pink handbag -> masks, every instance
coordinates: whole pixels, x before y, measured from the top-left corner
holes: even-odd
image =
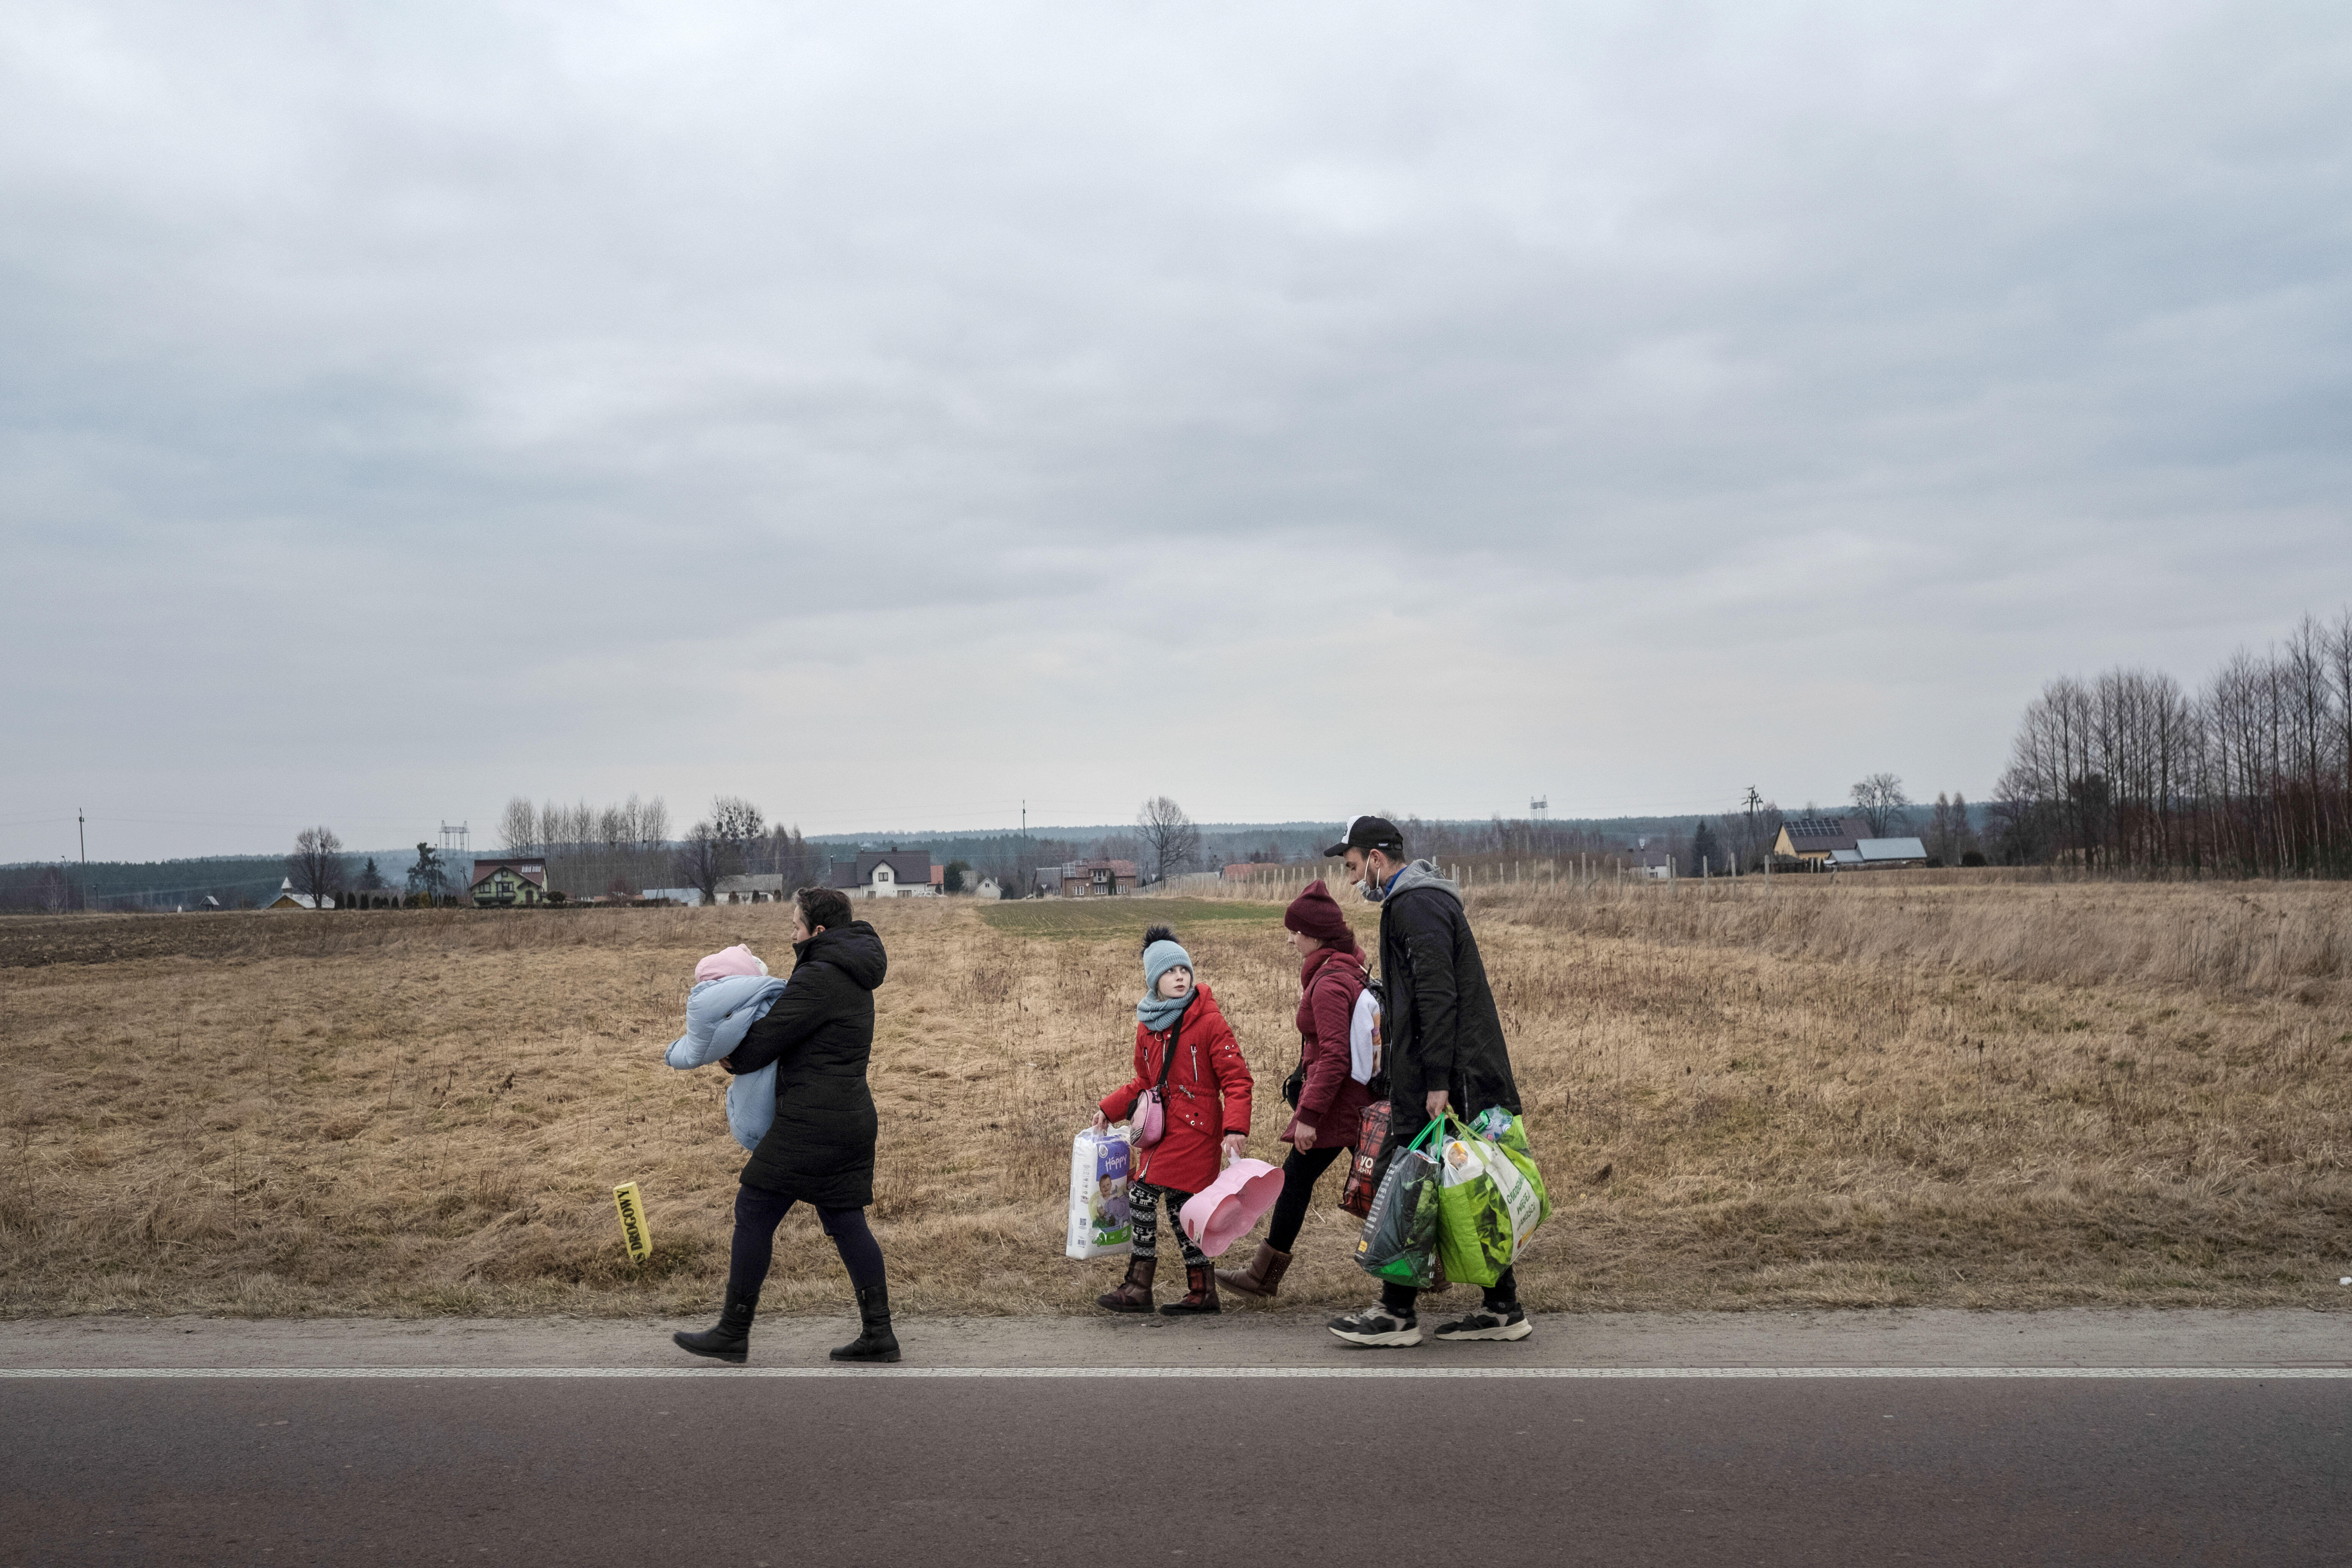
[[[1139,1098],[1131,1117],[1131,1141],[1136,1147],[1145,1149],[1155,1146],[1164,1133],[1164,1111],[1160,1090],[1156,1089],[1145,1091]]]

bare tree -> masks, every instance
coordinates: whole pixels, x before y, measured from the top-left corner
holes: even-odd
[[[1951,804],[1947,794],[1938,792],[1932,809],[1927,844],[1931,857],[1947,866],[1956,865],[1958,853]]]
[[[527,855],[543,852],[539,837],[539,816],[528,797],[518,795],[509,799],[501,814],[499,830],[504,847],[510,855]]]
[[[635,835],[638,848],[645,850],[657,850],[667,843],[669,834],[669,821],[665,802],[659,795],[647,802],[642,802],[633,794],[625,808],[632,814],[635,825]]]
[[[714,796],[709,825],[721,847],[721,857],[726,866],[723,876],[738,875],[751,868],[754,853],[765,837],[766,826],[761,808],[740,796]]]
[[[803,887],[822,884],[828,869],[822,856],[803,837],[796,826],[789,828],[781,823],[772,826],[763,846],[756,853],[767,871],[782,877],[785,892]]]
[[[1157,882],[1192,864],[1200,855],[1200,836],[1198,827],[1177,803],[1163,795],[1146,802],[1139,811],[1137,822],[1149,881]]]
[[[1909,804],[1899,777],[1890,773],[1877,773],[1852,785],[1851,798],[1868,824],[1874,837],[1885,837],[1889,828],[1904,817],[1900,815]]]
[[[688,832],[678,846],[674,860],[675,873],[682,884],[698,889],[705,904],[715,902],[717,884],[722,878],[735,874],[729,867],[727,847],[711,823],[698,820]]]
[[[318,908],[324,908],[327,900],[341,891],[345,884],[346,870],[341,853],[342,847],[339,837],[328,826],[308,827],[298,833],[295,850],[286,859],[287,872],[296,892],[311,898]]]

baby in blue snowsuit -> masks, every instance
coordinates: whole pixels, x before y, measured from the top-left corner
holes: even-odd
[[[687,1033],[668,1047],[665,1060],[674,1068],[689,1069],[715,1062],[730,1054],[741,1043],[751,1025],[765,1016],[786,988],[787,980],[770,976],[765,964],[740,943],[700,959],[687,1005]],[[774,1118],[776,1066],[772,1064],[756,1071],[732,1078],[727,1096],[727,1112],[730,1133],[747,1150],[755,1149]]]

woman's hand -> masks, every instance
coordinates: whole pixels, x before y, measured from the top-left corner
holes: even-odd
[[[1309,1151],[1314,1147],[1316,1140],[1316,1130],[1313,1125],[1299,1120],[1295,1121],[1292,1131],[1292,1141],[1296,1148],[1303,1152]]]
[[[1223,1140],[1223,1150],[1228,1158],[1238,1159],[1244,1157],[1247,1138],[1246,1132],[1232,1132],[1225,1135]]]

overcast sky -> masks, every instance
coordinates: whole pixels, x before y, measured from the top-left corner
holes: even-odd
[[[314,820],[373,847],[491,820],[507,796],[664,795],[681,824],[721,790],[817,832],[1038,822],[1118,821],[1163,791],[1204,820],[1519,813],[1539,793],[1558,816],[1726,809],[1749,784],[1790,806],[1890,769],[1917,795],[1990,790],[2021,706],[2047,678],[2126,661],[2199,680],[2220,658],[2351,599],[2352,11],[2340,4],[1376,5],[1158,4],[201,6],[16,0],[0,12],[1,859],[73,854],[73,811],[89,809],[93,858],[278,848]]]

